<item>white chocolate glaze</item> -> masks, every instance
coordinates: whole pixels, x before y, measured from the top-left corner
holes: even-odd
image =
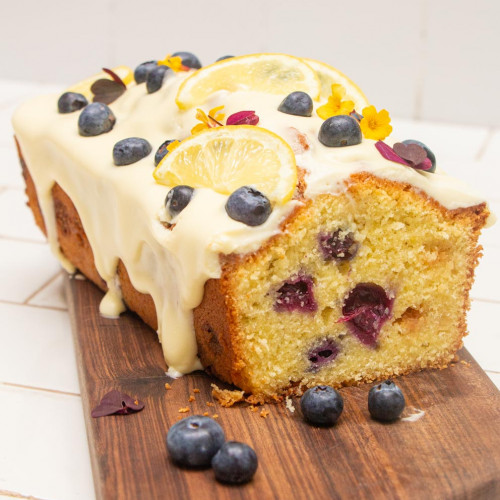
[[[34,182],[52,250],[70,273],[75,269],[64,257],[59,249],[51,190],[56,181],[68,195],[77,209],[94,254],[96,268],[109,287],[100,307],[102,315],[115,316],[124,310],[116,270],[119,258],[123,261],[133,285],[138,291],[152,295],[158,318],[158,332],[170,374],[186,373],[201,368],[197,355],[192,313],[202,300],[205,281],[220,276],[219,254],[255,252],[267,239],[280,232],[280,224],[299,203],[293,200],[282,206],[275,206],[269,219],[262,226],[250,227],[229,218],[224,209],[227,197],[208,189],[198,189],[190,203],[175,219],[175,227],[170,231],[162,224],[164,200],[169,188],[156,183],[152,176],[154,151],[167,139],[185,139],[196,122],[194,109],[181,112],[175,104],[176,91],[187,74],[181,73],[169,77],[159,92],[147,94],[145,85],[133,85],[110,106],[118,121],[111,132],[94,137],[79,136],[77,124],[79,113],[61,114],[57,112],[57,95],[39,97],[27,102],[16,111],[13,120],[15,132]],[[221,91],[214,94],[201,108],[207,111],[214,106],[223,105],[226,116],[241,110],[254,110],[260,118],[259,126],[272,130],[289,142],[296,153],[297,164],[306,170],[307,198],[323,193],[337,193],[345,188],[345,181],[352,173],[364,171],[384,178],[411,184],[450,209],[475,205],[484,201],[461,182],[442,173],[428,174],[385,160],[374,147],[374,141],[364,139],[360,145],[343,148],[326,148],[316,139],[322,122],[318,116],[298,117],[277,112],[282,97],[247,91],[231,93]],[[153,146],[153,153],[133,165],[117,168],[112,162],[112,148],[117,141],[132,136],[146,138]],[[305,151],[298,143],[296,130],[306,136],[310,147]]]

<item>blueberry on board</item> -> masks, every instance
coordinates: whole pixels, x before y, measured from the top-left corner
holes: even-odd
[[[311,98],[307,93],[300,91],[296,91],[289,94],[281,103],[278,108],[278,111],[288,114],[292,115],[308,117],[312,116],[313,106],[313,102]]]
[[[165,200],[165,206],[167,211],[171,217],[174,217],[180,213],[190,202],[194,192],[194,190],[192,187],[185,185],[178,185],[171,189],[168,193]]]
[[[401,142],[407,145],[411,144],[415,144],[421,147],[425,150],[427,154],[427,158],[430,160],[432,165],[430,169],[425,171],[431,173],[435,172],[436,168],[436,158],[433,152],[423,143],[417,140],[408,139]]]
[[[258,460],[255,451],[249,446],[243,443],[232,441],[226,441],[212,459],[211,464],[214,471],[216,479],[221,482],[231,484],[241,484],[250,481],[256,472],[258,465]]]
[[[405,406],[405,398],[400,388],[390,380],[386,380],[386,381],[370,389],[368,397],[368,408],[371,415],[374,419],[385,421],[392,421],[399,418]]]
[[[182,64],[190,68],[197,69],[201,69],[202,65],[198,58],[193,53],[180,51],[181,52],[176,52],[172,54],[172,57],[180,57],[182,60]]]
[[[167,74],[172,71],[170,68],[164,65],[160,65],[150,70],[146,77],[146,84],[147,92],[151,94],[159,90],[162,86]]]
[[[362,139],[361,129],[357,120],[347,115],[336,115],[338,116],[333,116],[324,121],[320,129],[318,137],[319,141],[324,145],[328,147],[342,147],[355,145],[361,143]]]
[[[73,92],[65,92],[59,97],[58,104],[58,111],[63,114],[70,113],[81,109],[87,106],[88,102],[86,98],[82,94]]]
[[[219,424],[211,418],[199,415],[195,415],[181,420],[173,425],[167,433],[166,441],[167,449],[174,462],[185,467],[208,467],[213,457],[221,447],[225,440],[224,432]]]
[[[232,193],[227,200],[225,207],[226,211],[230,218],[243,223],[249,226],[257,226],[263,224],[268,218],[272,211],[271,203],[265,195],[259,191],[249,186],[243,186]]]
[[[162,143],[158,149],[155,154],[154,163],[156,167],[160,162],[168,153],[169,152],[167,148],[169,144],[175,141],[176,140],[167,140],[163,143]]]
[[[225,55],[220,57],[215,61],[217,62],[227,59],[235,57],[232,55]]]
[[[154,61],[150,61],[144,62],[137,66],[134,72],[134,78],[137,84],[143,83],[145,82],[150,71],[157,67],[157,61],[153,60]]]
[[[336,423],[342,412],[344,404],[343,399],[339,392],[329,386],[323,385],[319,385],[306,391],[302,397],[300,402],[303,415],[306,420],[313,425],[324,426],[331,426]]]
[[[105,104],[99,102],[95,102],[87,105],[80,114],[78,121],[78,126],[80,135],[85,136],[96,136],[110,131],[114,126],[116,119],[111,109]]]
[[[152,150],[152,146],[147,140],[136,137],[131,137],[119,141],[114,145],[113,152],[113,158],[115,166],[120,166],[129,165],[138,161],[150,154]]]

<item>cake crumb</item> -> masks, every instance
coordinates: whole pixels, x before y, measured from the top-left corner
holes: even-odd
[[[296,412],[295,411],[295,407],[293,406],[293,402],[291,398],[287,396],[285,399],[285,405],[288,410],[292,413]]]
[[[188,402],[192,402],[195,401],[195,397],[192,395],[191,394],[188,400]]]
[[[181,420],[183,418],[182,415],[178,415],[177,418],[177,420]]]
[[[219,417],[219,415],[217,414],[215,414],[213,415],[212,416],[213,419],[218,419]]]
[[[209,403],[207,400],[206,405],[210,407],[214,407],[215,406],[214,403],[210,402]]]
[[[194,388],[193,391],[195,393],[200,393],[200,390],[198,388]]]
[[[227,390],[221,389],[215,384],[211,384],[212,390],[212,394],[223,407],[230,407],[239,402],[244,400],[244,391],[232,390]]]
[[[170,390],[172,388],[170,384],[169,383],[165,383],[165,388],[166,390]]]
[[[186,413],[190,411],[190,408],[188,407],[183,407],[185,408],[181,408],[177,411],[180,413]]]
[[[267,418],[270,412],[268,410],[264,410],[264,409],[260,412],[260,416],[263,418]]]
[[[471,365],[471,363],[464,360],[460,360],[460,363],[468,367],[472,366]]]
[[[249,407],[250,411],[255,412],[259,411],[258,410],[258,407],[254,405],[250,405]]]
[[[208,417],[209,416],[209,412],[207,411],[203,413],[203,416],[207,416]]]

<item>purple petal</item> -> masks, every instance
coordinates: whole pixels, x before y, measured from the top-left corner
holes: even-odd
[[[226,125],[257,125],[259,121],[259,117],[255,113],[255,111],[241,111],[231,115],[227,118]]]
[[[94,418],[116,414],[120,414],[124,415],[142,410],[145,407],[144,403],[127,395],[116,390],[112,390],[103,396],[98,406],[92,410],[91,415]]]
[[[417,165],[413,166],[413,168],[424,171],[428,171],[432,169],[432,161],[428,158],[426,158],[423,162]]]
[[[406,166],[410,166],[410,164],[403,159],[393,151],[393,149],[382,141],[376,141],[375,146],[382,156],[388,160],[402,164]]]

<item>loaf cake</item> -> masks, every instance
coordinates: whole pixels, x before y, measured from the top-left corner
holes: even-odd
[[[21,106],[12,118],[31,211],[67,272],[79,271],[104,291],[101,314],[117,317],[127,306],[158,332],[170,376],[177,376],[202,368],[262,401],[301,391],[320,383],[338,387],[395,376],[430,367],[445,368],[463,343],[472,277],[481,251],[477,238],[491,215],[485,201],[461,182],[441,172],[429,144],[392,139],[389,114],[372,107],[361,90],[342,73],[320,62],[279,54],[262,54],[225,58],[204,68],[191,53],[178,53],[161,60],[141,64],[134,73],[124,66],[103,72],[58,95],[37,97]]]

